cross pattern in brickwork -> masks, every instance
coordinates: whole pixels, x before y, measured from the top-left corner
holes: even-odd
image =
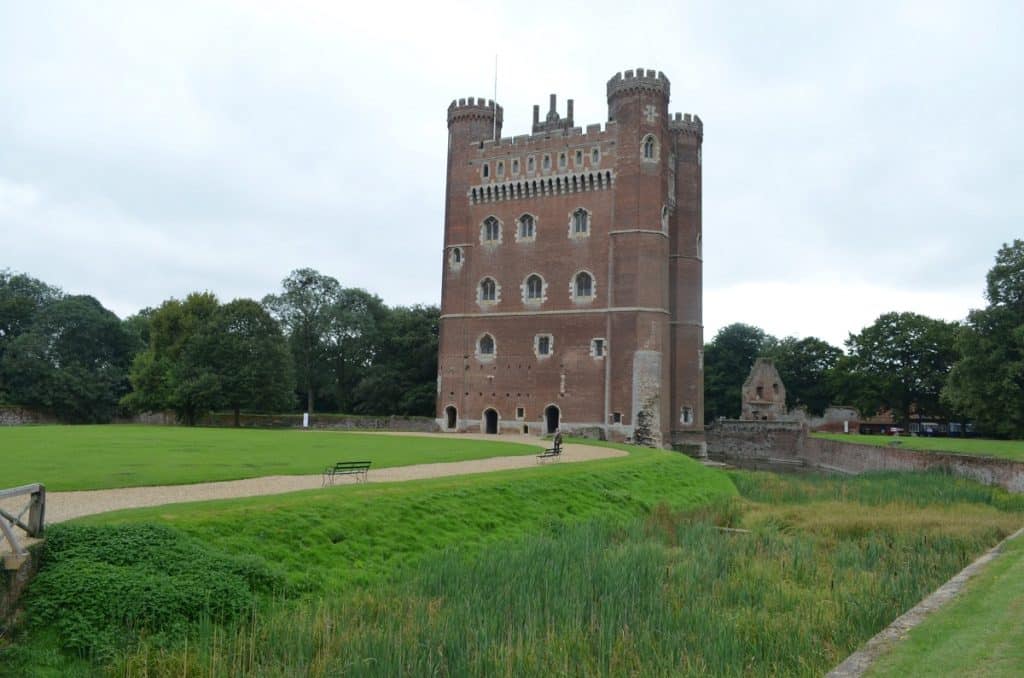
[[[645,108],[645,117],[647,123],[654,123],[658,116],[658,111],[654,105],[647,105]]]

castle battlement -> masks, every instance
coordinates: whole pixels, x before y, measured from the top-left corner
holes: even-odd
[[[615,74],[607,83],[607,96],[609,100],[618,95],[638,90],[651,90],[662,93],[666,99],[670,97],[670,81],[662,72],[649,69],[638,68],[636,71],[630,70]]]
[[[696,136],[698,139],[702,139],[703,133],[703,125],[699,116],[695,114],[685,113],[675,113],[673,117],[669,120],[669,129],[673,132]]]
[[[600,142],[606,139],[609,134],[615,135],[616,125],[615,121],[610,121],[603,125],[599,123],[588,125],[585,130],[580,127],[553,130],[531,134],[516,135],[512,137],[503,137],[497,140],[487,139],[482,141],[482,149],[487,152],[503,149],[519,149],[530,146],[535,146],[555,140],[563,140],[570,144],[583,144]],[[470,142],[475,145],[481,142]]]
[[[503,119],[503,108],[492,100],[481,97],[468,97],[452,101],[448,108],[448,124],[458,120],[482,119],[491,120],[496,114],[499,125]]]

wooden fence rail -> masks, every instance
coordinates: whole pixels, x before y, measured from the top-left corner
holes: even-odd
[[[0,532],[9,544],[15,561],[19,561],[28,555],[24,546],[20,543],[14,530],[15,527],[20,528],[30,537],[41,537],[44,529],[45,511],[45,486],[37,483],[8,489],[0,489],[0,500],[27,495],[28,501],[22,509],[16,513],[11,513],[0,507]]]

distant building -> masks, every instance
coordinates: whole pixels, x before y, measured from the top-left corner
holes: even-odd
[[[785,388],[780,376],[771,359],[757,358],[741,390],[742,406],[740,419],[751,421],[777,421],[785,419],[787,414]]]

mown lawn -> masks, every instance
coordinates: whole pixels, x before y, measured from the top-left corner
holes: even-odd
[[[536,453],[536,447],[521,444],[434,437],[324,431],[228,429],[132,425],[40,426],[0,427],[0,468],[4,468],[0,486],[11,487],[39,481],[53,491],[184,484],[266,476],[315,474],[338,460],[372,460],[374,468],[467,460]]]
[[[1007,544],[1004,552],[967,586],[955,600],[915,628],[886,655],[880,658],[866,675],[879,677],[917,675],[982,676],[995,678],[1020,676],[1024,670],[1024,537],[1019,537]]]
[[[823,433],[813,433],[815,437],[859,444],[872,445],[886,447],[898,442],[900,447],[914,450],[990,456],[1020,461],[1024,461],[1024,440],[998,440],[971,438],[908,436],[897,437],[880,435],[854,435]]]

